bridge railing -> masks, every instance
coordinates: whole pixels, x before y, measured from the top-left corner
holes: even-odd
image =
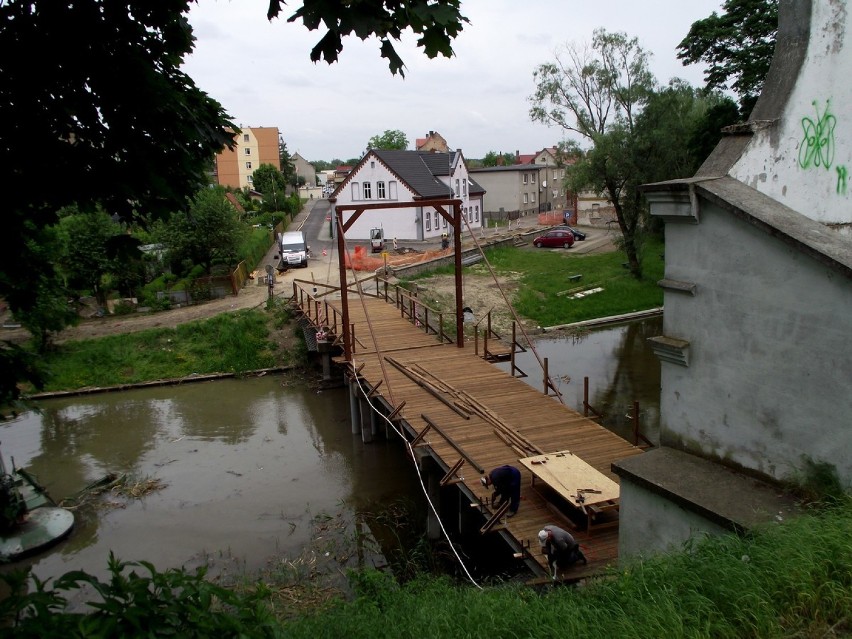
[[[414,294],[402,287],[376,275],[348,284],[347,291],[354,295],[360,294],[385,300],[399,309],[402,317],[427,333],[435,335],[442,341],[451,343],[455,340],[444,331],[444,313],[425,304]],[[330,296],[340,293],[340,286],[299,279],[295,279],[292,284],[293,290],[292,300],[298,305],[304,315],[318,331],[326,334],[333,344],[342,343],[344,329],[341,312],[328,301]],[[354,328],[349,326],[354,338]]]
[[[300,307],[306,319],[317,329],[318,333],[324,333],[335,345],[342,342],[343,325],[341,313],[332,305],[328,301],[328,296],[340,292],[339,286],[304,280],[294,279],[292,300]]]
[[[401,317],[407,319],[416,326],[423,329],[427,334],[434,334],[443,342],[451,343],[455,341],[444,331],[444,313],[427,305],[414,293],[405,288],[377,276],[377,285],[383,287],[383,296],[386,302],[393,304],[400,310]]]

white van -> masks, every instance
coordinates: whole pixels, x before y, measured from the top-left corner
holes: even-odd
[[[277,270],[281,272],[293,267],[307,267],[310,248],[306,243],[305,237],[303,231],[293,231],[289,232],[281,233],[278,236],[279,259]]]

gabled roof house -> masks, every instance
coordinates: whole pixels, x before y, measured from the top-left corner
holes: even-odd
[[[329,198],[333,206],[342,205],[400,202],[408,203],[437,198],[457,198],[462,200],[462,212],[467,221],[462,230],[479,228],[482,224],[484,189],[471,178],[460,150],[444,153],[401,150],[374,150],[368,152],[337,187]],[[411,240],[422,240],[438,237],[451,231],[434,207],[416,207],[366,210],[347,232],[347,239],[369,239],[371,228],[383,228],[385,237]],[[347,212],[343,215],[345,222],[351,213]]]

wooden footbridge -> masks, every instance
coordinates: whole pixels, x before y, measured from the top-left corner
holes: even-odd
[[[379,436],[392,424],[404,433],[419,458],[432,458],[437,465],[436,495],[445,500],[457,489],[463,513],[458,522],[474,520],[481,534],[499,534],[539,578],[549,573],[537,540],[537,532],[549,522],[573,531],[588,559],[588,565],[576,565],[560,576],[573,581],[596,573],[618,558],[618,498],[593,487],[616,484],[619,478],[611,472],[611,463],[643,451],[560,402],[544,373],[541,393],[518,377],[524,374],[513,364],[517,345],[498,341],[490,329],[466,337],[447,336],[445,326],[464,328],[456,315],[446,318],[405,290],[375,276],[349,286],[342,296],[340,287],[299,280],[293,282],[293,301],[304,319],[317,334],[319,350],[333,351],[335,362],[346,366],[354,401],[360,402],[361,428]],[[481,485],[480,476],[503,464],[512,464],[522,471],[521,506],[516,516],[509,518],[490,504],[491,489]],[[543,472],[534,483],[534,470],[552,459],[561,463],[570,460],[579,477],[562,486],[548,482]],[[500,359],[512,361],[509,373],[492,364]],[[365,404],[382,415],[362,411]]]

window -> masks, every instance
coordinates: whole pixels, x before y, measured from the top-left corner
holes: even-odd
[[[475,208],[475,221],[478,222],[479,222],[479,208],[478,204]]]
[[[250,135],[248,134],[244,134],[243,137],[243,141],[245,142],[249,142],[250,140]]]
[[[536,202],[536,195],[534,191],[531,194],[531,202],[534,203]]]
[[[523,204],[528,204],[529,202],[529,198],[528,193],[524,193],[523,196]]]
[[[247,182],[250,184],[254,183],[253,182],[253,178],[250,174],[248,177],[247,175]]]
[[[447,220],[445,217],[443,220],[443,228],[446,229],[448,225]]]
[[[351,192],[353,201],[361,199],[360,194],[360,184],[354,181],[351,186],[352,191]]]
[[[370,163],[370,167],[371,169],[375,169],[375,161],[371,161]]]
[[[537,174],[533,173],[531,175],[531,183],[534,184],[536,183],[536,175]]]
[[[558,170],[554,170],[553,173],[553,179],[555,182],[558,178]]]
[[[385,181],[378,181],[377,184],[377,199],[386,199]]]
[[[426,231],[431,231],[431,216],[427,211],[425,214],[425,219]]]
[[[366,182],[364,183],[363,184],[363,198],[366,199],[371,199],[372,196],[371,191],[371,183],[367,182]]]
[[[248,156],[249,155],[251,155],[251,148],[245,148],[244,150],[244,154]]]
[[[528,175],[527,173],[523,173],[523,184],[527,184],[528,182]]]
[[[437,210],[434,213],[434,220],[435,230],[439,230],[439,214]]]
[[[467,197],[467,191],[468,183],[467,179],[462,180],[463,196]]]
[[[252,163],[249,161],[248,160],[245,164],[245,168],[249,170],[252,169]]]
[[[470,222],[470,218],[468,213],[468,209],[469,208],[465,207],[463,209],[463,216],[468,222],[469,223]]]
[[[453,194],[455,196],[457,196],[459,193],[460,195],[460,189],[459,184],[460,180],[456,178],[455,183],[455,190]]]

